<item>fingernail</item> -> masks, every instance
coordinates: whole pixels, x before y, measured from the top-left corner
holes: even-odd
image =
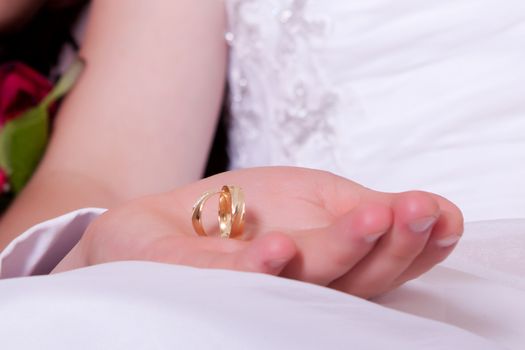
[[[365,241],[369,243],[372,243],[376,241],[386,233],[386,231],[382,231],[384,232],[374,233],[376,234],[370,234],[365,236]]]
[[[279,259],[275,260],[268,261],[267,264],[271,269],[276,269],[281,268],[290,260],[288,259]]]
[[[444,248],[450,247],[454,245],[458,242],[461,237],[460,235],[453,235],[436,241],[437,245]]]
[[[423,233],[428,231],[435,223],[437,219],[435,216],[431,216],[422,218],[413,221],[408,225],[411,231],[415,232],[416,233]]]

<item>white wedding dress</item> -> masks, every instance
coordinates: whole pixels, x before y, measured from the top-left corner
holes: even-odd
[[[227,2],[231,26],[227,38],[231,46],[230,82],[232,110],[230,151],[233,168],[266,165],[296,165],[330,170],[374,189],[388,191],[422,189],[440,193],[459,205],[463,210],[467,221],[525,217],[525,50],[525,2],[518,0],[444,0],[438,1],[394,0],[232,0]]]
[[[266,165],[294,165],[327,169],[378,190],[398,191],[416,188],[439,192],[460,205],[467,219],[465,235],[453,256],[430,273],[371,303],[322,287],[262,275],[136,262],[106,264],[56,275],[2,280],[0,286],[0,337],[5,348],[67,349],[71,348],[154,349],[270,349],[525,349],[525,191],[525,85],[525,3],[521,0],[353,0],[225,0],[230,25],[225,37],[231,47],[229,75],[231,96],[230,151],[233,168]],[[39,225],[26,232],[0,254],[0,278],[46,273],[74,245],[89,222],[102,211],[85,209]]]

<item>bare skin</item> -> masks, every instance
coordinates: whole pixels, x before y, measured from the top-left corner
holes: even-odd
[[[147,260],[200,267],[229,269],[273,274],[326,286],[365,298],[374,297],[424,273],[449,255],[464,229],[460,211],[450,202],[436,195],[417,191],[395,194],[375,192],[350,181],[326,172],[299,168],[274,167],[241,170],[218,175],[164,194],[141,198],[109,211],[90,225],[81,241],[57,267],[55,272],[118,260]],[[191,208],[197,197],[207,190],[219,188],[226,183],[240,185],[246,193],[248,211],[245,238],[241,240],[196,236],[191,226]],[[211,211],[206,217],[212,222],[217,217]],[[207,221],[206,226],[211,229],[212,223]]]

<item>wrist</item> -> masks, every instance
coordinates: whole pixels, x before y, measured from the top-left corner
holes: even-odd
[[[123,200],[106,188],[103,183],[77,173],[66,171],[43,171],[39,170],[33,177],[29,183],[11,205],[0,220],[0,251],[4,248],[22,232],[37,224],[75,210],[88,207],[101,207],[106,208],[114,205]]]

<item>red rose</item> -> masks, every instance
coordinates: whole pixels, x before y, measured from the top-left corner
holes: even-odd
[[[4,171],[0,168],[0,195],[7,190],[8,185],[8,181],[7,176]]]
[[[3,191],[4,192],[5,187],[7,184],[7,176],[4,171],[0,168],[0,195]]]
[[[0,128],[8,121],[14,118],[20,114],[37,105],[52,89],[52,84],[44,77],[40,74],[24,64],[17,62],[3,64],[0,68]]]

